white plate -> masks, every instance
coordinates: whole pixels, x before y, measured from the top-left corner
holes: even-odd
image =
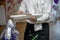
[[[21,19],[30,18],[30,16],[24,15],[11,15],[10,17],[14,19]]]
[[[14,19],[20,19],[31,18],[33,16],[37,17],[37,18],[42,16],[42,14],[35,14],[30,16],[26,15],[11,15],[10,17]]]
[[[35,15],[31,15],[36,17],[37,17],[37,18],[42,16],[42,14],[33,14]]]

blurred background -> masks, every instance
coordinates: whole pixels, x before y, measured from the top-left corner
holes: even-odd
[[[18,10],[21,4],[21,1],[23,0],[0,0],[0,35],[6,26],[6,24],[8,20],[10,15],[14,15]],[[50,9],[52,9],[51,13],[52,11],[52,16],[50,17],[52,17],[54,21],[50,23],[50,27],[49,31],[50,35],[50,40],[60,40],[60,0],[51,0],[52,8]],[[26,26],[26,22],[16,22],[16,28],[19,32],[20,33],[19,38],[21,40],[25,39],[24,38],[24,34]]]

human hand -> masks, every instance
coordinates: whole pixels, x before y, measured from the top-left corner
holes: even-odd
[[[23,11],[17,11],[16,14],[19,15],[23,14]]]
[[[33,16],[30,18],[27,19],[31,21],[33,22],[36,22],[37,20],[37,18]]]

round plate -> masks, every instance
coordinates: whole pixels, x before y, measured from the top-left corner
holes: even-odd
[[[10,17],[14,19],[21,19],[30,18],[30,16],[24,15],[11,15]]]

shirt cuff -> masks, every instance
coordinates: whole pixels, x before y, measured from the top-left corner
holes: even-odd
[[[43,14],[42,17],[37,18],[37,22],[43,22],[47,19],[49,18],[49,14]]]

